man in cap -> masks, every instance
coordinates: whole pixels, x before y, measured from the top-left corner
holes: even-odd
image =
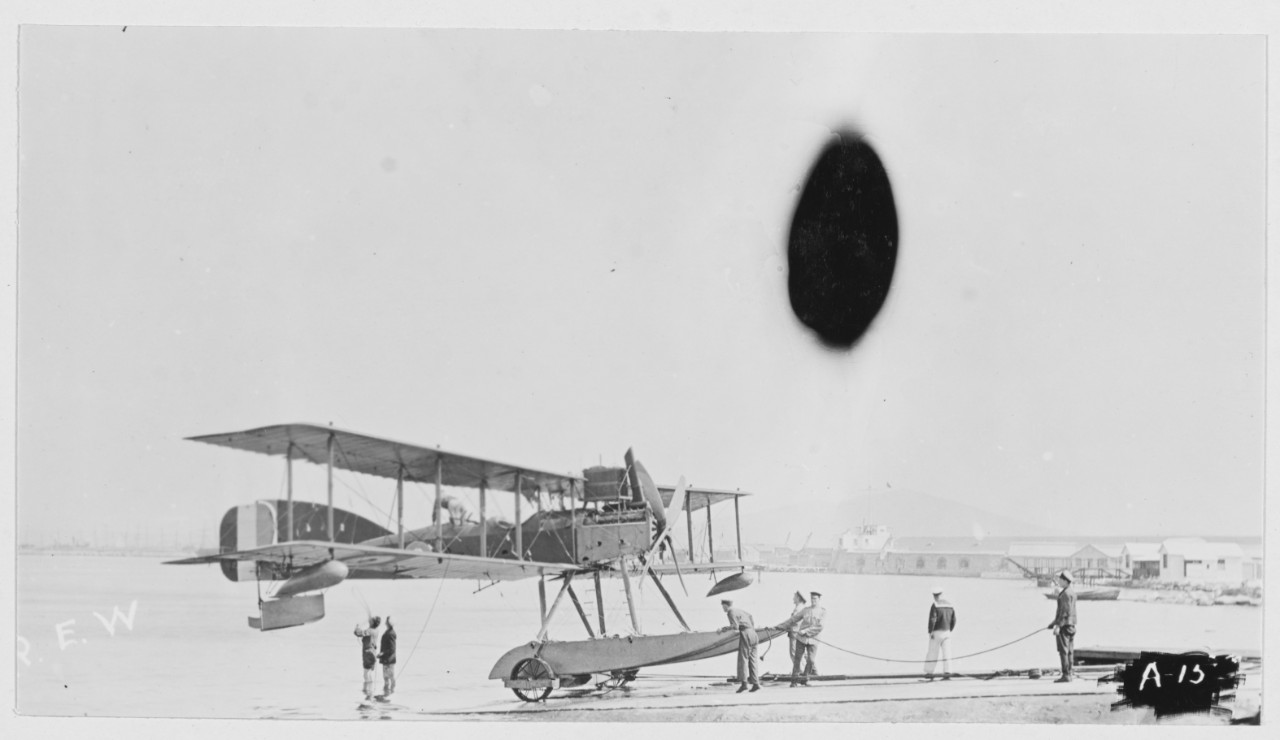
[[[796,612],[792,617],[776,628],[790,631],[794,630],[797,646],[793,661],[790,687],[795,687],[799,685],[808,686],[808,677],[816,675],[816,655],[818,646],[817,637],[822,632],[826,611],[820,604],[822,594],[815,591],[810,593],[810,605]],[[802,659],[805,664],[803,672],[801,670]]]
[[[1064,570],[1058,574],[1058,580],[1061,587],[1057,597],[1057,609],[1054,620],[1049,625],[1056,637],[1056,644],[1060,659],[1062,676],[1054,682],[1070,682],[1073,677],[1073,645],[1076,632],[1076,594],[1072,588],[1073,578],[1069,571]]]
[[[730,599],[722,599],[721,604],[729,620],[729,626],[721,628],[720,632],[736,630],[739,636],[737,666],[737,675],[740,686],[736,693],[748,692],[748,683],[750,683],[750,691],[754,692],[760,690],[759,675],[758,638],[752,616],[743,609],[734,607]]]
[[[355,636],[361,639],[363,674],[363,689],[366,700],[372,700],[374,696],[374,685],[375,677],[374,670],[376,662],[379,628],[381,621],[380,617],[370,616],[368,628],[366,629],[357,624],[354,631]]]
[[[933,600],[929,613],[928,628],[930,639],[924,666],[924,672],[928,681],[932,681],[938,657],[940,653],[943,661],[943,680],[950,680],[950,657],[949,638],[956,625],[956,614],[953,606],[942,597],[942,589],[939,585],[932,590]]]
[[[794,617],[807,607],[807,602],[804,596],[797,590],[793,596],[793,611],[791,616]],[[789,659],[794,662],[798,647],[798,644],[794,628],[788,632],[789,640]]]
[[[375,697],[385,702],[394,693],[396,682],[395,683],[397,635],[389,614],[385,619],[385,629],[382,634],[378,659],[383,666],[384,688],[382,695]]]

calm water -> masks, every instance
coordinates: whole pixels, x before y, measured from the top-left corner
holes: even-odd
[[[393,615],[399,636],[399,702],[415,710],[514,705],[516,697],[486,676],[499,655],[538,633],[537,581],[500,584],[477,592],[477,583],[456,581],[348,582],[327,593],[327,618],[313,625],[267,633],[249,630],[245,617],[256,612],[256,586],[227,582],[214,566],[162,566],[158,560],[142,558],[20,555],[17,562],[18,669],[17,706],[19,714],[81,716],[357,718],[361,686],[359,644],[351,630],[367,613]],[[931,586],[943,585],[960,619],[951,650],[959,656],[1018,638],[1050,622],[1055,605],[1028,581],[766,573],[759,583],[730,595],[764,626],[787,618],[794,590],[823,592],[829,615],[824,641],[875,657],[922,659]],[[1220,649],[1261,647],[1262,609],[1242,607],[1200,607],[1119,601],[1079,603],[1079,645],[1138,645]],[[1010,647],[954,663],[958,671],[1057,665],[1051,634],[1045,632]],[[717,598],[703,598],[712,581],[704,577],[686,577],[690,595],[686,598],[673,577],[665,581],[693,629],[715,629],[725,622]],[[823,673],[910,672],[916,666],[869,661],[822,646],[819,667]],[[641,624],[648,633],[680,631],[652,584],[641,593]],[[612,634],[630,628],[620,580],[606,580],[606,622]],[[734,670],[732,657],[654,669],[649,674],[726,676]],[[567,599],[553,620],[552,638],[583,639],[586,633]],[[765,671],[787,671],[784,643],[765,656]],[[590,580],[577,589],[594,623]],[[559,584],[548,583],[549,600]]]

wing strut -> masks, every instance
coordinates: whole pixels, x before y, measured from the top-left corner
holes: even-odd
[[[634,631],[637,635],[642,634],[638,617],[634,602],[630,578],[626,568],[625,563],[619,562],[619,570],[622,574],[628,607]]]
[[[327,475],[327,502],[328,508],[327,523],[330,542],[336,542],[336,534],[334,524],[333,493],[333,475],[335,443],[335,437],[332,432],[328,435],[327,448],[328,452]]]
[[[648,574],[655,584],[686,632],[692,631],[689,626],[681,614],[676,605],[664,587],[656,574],[652,570],[648,570]]]
[[[436,523],[436,541],[435,548],[437,552],[443,552],[443,528],[442,515],[440,509],[442,502],[442,490],[443,458],[437,454],[436,460],[435,475],[435,492],[434,511],[433,515]]]
[[[691,565],[695,563],[694,552],[694,542],[692,512],[693,508],[690,494],[690,500],[686,506],[687,535],[688,537],[688,558]]]
[[[514,483],[515,491],[515,534],[516,556],[516,560],[523,560],[524,556],[522,532],[523,526],[522,527],[521,504],[522,494],[521,485],[522,481],[520,472],[516,470]]]
[[[546,637],[550,622],[558,606],[561,602],[572,581],[573,571],[567,571],[561,588],[551,606],[544,617],[542,627],[536,638],[536,642],[542,642]]]
[[[398,541],[400,549],[404,549],[405,545],[405,534],[403,524],[403,492],[404,468],[401,464],[397,477],[396,486],[397,518]]]
[[[287,520],[288,534],[285,541],[293,541],[296,535],[296,531],[294,527],[293,486],[292,462],[293,458],[293,444],[291,441],[287,447],[286,456],[287,500]]]
[[[709,562],[713,563],[715,562],[714,551],[714,541],[712,525],[712,508],[709,501],[707,508],[707,535]]]
[[[595,589],[599,627],[601,636],[606,635],[606,626],[602,592],[601,587],[601,575],[598,570],[593,573]]]
[[[734,497],[735,526],[737,545],[737,557],[739,562],[743,562],[743,555],[741,533],[740,522],[739,497]]]
[[[479,504],[480,532],[480,552],[483,557],[489,557],[490,555],[487,546],[488,523],[486,517],[486,495],[487,481],[482,479],[479,484]]]
[[[568,588],[569,595],[585,627],[590,638],[594,639],[595,635],[581,603],[575,592],[570,585]]]
[[[544,575],[540,575],[538,585],[540,612],[540,619],[544,625],[547,619],[547,605],[546,600],[545,577]]]

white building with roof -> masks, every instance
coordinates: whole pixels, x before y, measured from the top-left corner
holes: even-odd
[[[1255,580],[1262,580],[1264,576],[1263,560],[1264,554],[1262,543],[1243,545],[1242,548],[1245,553],[1245,557],[1242,567],[1243,574],[1246,581]]]
[[[1008,558],[1026,570],[1040,575],[1051,576],[1063,570],[1072,568],[1072,558],[1081,548],[1078,543],[1062,542],[1016,542],[1009,545],[1007,554]]]
[[[1161,543],[1143,542],[1126,542],[1121,551],[1121,567],[1128,571],[1133,579],[1152,578],[1159,578],[1161,571]]]
[[[1086,544],[1070,555],[1071,570],[1078,576],[1087,578],[1092,577],[1104,577],[1113,575],[1120,565],[1120,552],[1119,548]]]
[[[1237,543],[1210,543],[1198,538],[1164,540],[1160,548],[1161,563],[1159,580],[1224,583],[1239,583],[1244,581],[1243,563],[1246,558],[1243,550]]]

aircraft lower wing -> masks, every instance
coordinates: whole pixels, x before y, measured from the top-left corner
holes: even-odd
[[[300,569],[332,559],[340,561],[351,571],[353,577],[364,575],[386,578],[417,578],[486,579],[492,581],[513,580],[582,570],[575,565],[493,558],[351,544],[332,543],[317,541],[296,541],[237,551],[171,561],[165,564],[201,564],[230,561],[250,561],[295,569]]]
[[[721,562],[692,563],[680,563],[678,569],[680,573],[689,574],[728,571],[761,571],[765,569],[760,563],[754,563],[734,561]],[[659,575],[674,574],[678,572],[675,565],[669,562],[655,563],[651,566],[651,570]]]

